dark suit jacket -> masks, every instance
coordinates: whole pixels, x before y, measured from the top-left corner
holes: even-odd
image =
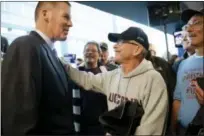
[[[48,134],[46,135],[55,134],[59,135],[62,134],[73,134],[74,130],[72,108],[72,87],[73,83],[69,80],[67,76],[64,68],[57,58],[52,52],[50,48],[42,38],[35,32],[31,32],[30,35],[24,36],[18,38],[13,42],[8,50],[3,62],[2,71],[2,91],[1,95],[2,101],[2,119],[3,131],[5,135],[10,133],[14,135],[21,134]]]

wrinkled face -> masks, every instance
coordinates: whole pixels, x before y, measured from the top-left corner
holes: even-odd
[[[84,59],[85,63],[93,64],[97,64],[97,63],[99,59],[99,52],[95,44],[90,44],[86,45],[86,46],[84,50]]]
[[[107,50],[105,51],[102,50],[101,56],[101,60],[102,62],[106,62],[108,60],[109,52]]]
[[[204,26],[203,21],[204,16],[203,18],[203,16],[193,16],[188,22],[186,30],[188,33],[190,41],[192,46],[198,47],[199,46],[203,46],[203,44],[204,40],[203,42],[204,37],[203,34],[204,36],[203,30],[204,32],[203,28],[204,30],[203,24]]]
[[[142,49],[137,43],[138,42],[126,41],[120,41],[114,45],[115,56],[114,60],[115,58],[115,62],[122,64],[123,63],[127,61],[128,60],[132,60],[130,59],[136,58],[134,57],[141,53]]]
[[[66,40],[69,30],[70,27],[72,27],[71,14],[70,7],[67,3],[63,2],[58,2],[56,5],[51,8],[47,10],[43,11],[44,17],[47,23],[47,27],[49,32],[53,39],[53,40],[58,41],[62,41]]]

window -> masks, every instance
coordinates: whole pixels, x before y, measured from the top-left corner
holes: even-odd
[[[55,45],[58,55],[61,56],[68,53],[76,54],[78,58],[79,57],[83,58],[83,50],[84,46],[88,41],[93,40],[100,42],[106,42],[109,46],[109,51],[110,56],[114,56],[113,47],[114,43],[111,43],[108,39],[108,33],[112,32],[119,33],[125,30],[131,26],[135,26],[140,27],[148,34],[149,42],[155,45],[156,49],[157,55],[162,57],[166,50],[166,46],[165,37],[164,33],[158,30],[121,17],[107,13],[103,11],[84,5],[74,2],[70,2],[72,6],[71,11],[72,16],[73,26],[70,30],[69,35],[67,40],[63,42],[56,42]],[[7,32],[7,26],[14,26],[14,25],[18,26],[24,30],[28,31],[33,29],[35,25],[34,18],[34,12],[37,2],[1,2],[1,16],[2,30],[1,28],[2,33],[7,35],[11,41],[17,37],[25,34],[25,31],[14,30],[13,32]],[[177,50],[174,45],[174,41],[173,36],[168,34],[169,51],[172,53],[177,53]],[[21,22],[18,20],[22,20]]]

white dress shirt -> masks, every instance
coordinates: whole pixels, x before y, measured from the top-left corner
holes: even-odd
[[[54,42],[51,41],[50,38],[40,31],[41,30],[36,29],[35,31],[44,39],[51,49],[52,51],[54,48]]]

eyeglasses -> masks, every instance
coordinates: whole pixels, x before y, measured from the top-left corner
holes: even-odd
[[[134,43],[134,41],[121,40],[117,42],[117,45],[121,46],[121,45],[125,43],[137,45],[138,47],[138,44]]]
[[[85,50],[84,53],[90,53],[88,52],[95,53],[99,51],[96,50]]]
[[[190,27],[195,28],[202,26],[203,26],[203,21],[193,21],[195,22],[190,22],[181,29],[186,30]]]

